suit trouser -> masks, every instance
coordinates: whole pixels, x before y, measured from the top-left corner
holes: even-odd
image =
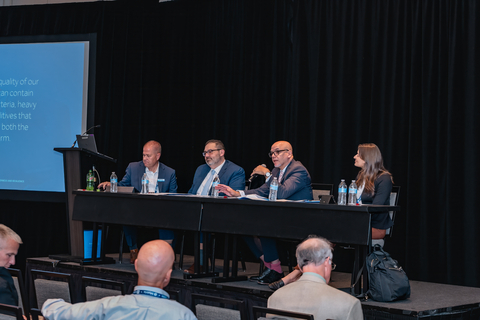
[[[257,247],[254,238],[249,236],[242,237],[247,244],[254,255],[258,258],[263,255],[265,262],[271,262],[279,259],[276,243],[275,239],[260,237],[259,238],[261,245],[261,249]]]
[[[138,249],[137,244],[137,227],[133,226],[123,226],[124,233],[127,244],[128,245],[130,250]],[[174,240],[174,232],[171,230],[158,229],[159,235],[159,239],[164,240]]]

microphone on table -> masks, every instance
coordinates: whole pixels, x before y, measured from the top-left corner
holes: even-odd
[[[252,182],[252,180],[259,176],[259,174],[255,174],[253,175],[249,178],[248,182]],[[266,168],[267,166],[264,164],[262,164],[260,165]]]
[[[89,132],[90,130],[94,128],[101,127],[101,125],[96,125],[91,127],[83,133],[82,136]],[[76,138],[71,147],[71,148],[75,148],[74,147],[77,142],[77,139]]]

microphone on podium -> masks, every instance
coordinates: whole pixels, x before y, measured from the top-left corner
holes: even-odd
[[[100,125],[96,125],[91,127],[83,133],[82,136],[84,135],[94,128],[97,128],[102,126]],[[76,138],[71,147],[71,148],[75,148],[74,147],[77,142],[77,139]]]

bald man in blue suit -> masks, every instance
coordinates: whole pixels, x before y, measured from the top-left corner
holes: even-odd
[[[254,189],[245,191],[220,184],[217,188],[227,195],[237,197],[247,195],[254,194],[264,197],[268,197],[270,189],[270,185],[275,177],[279,182],[277,194],[278,199],[295,200],[313,200],[310,174],[300,161],[294,160],[293,153],[293,148],[289,142],[285,141],[277,141],[272,146],[269,154],[275,167],[271,173],[265,166],[257,166],[251,174],[265,175],[268,179],[261,187]],[[282,279],[283,273],[277,250],[275,239],[259,237],[260,246],[253,237],[243,237],[254,254],[263,261],[266,268],[265,272],[259,277],[251,277],[250,281],[256,281],[260,284],[269,284]]]
[[[225,149],[224,144],[219,140],[213,139],[206,142],[203,154],[206,163],[198,167],[195,173],[193,183],[188,193],[207,196],[211,194],[211,188],[213,177],[217,174],[221,183],[236,189],[245,189],[245,173],[244,169],[230,161],[225,160]],[[187,273],[194,273],[193,265],[184,271]],[[200,245],[200,250],[203,250],[203,242]],[[223,196],[225,194],[221,193],[219,195]],[[201,264],[203,255],[201,254]]]
[[[143,148],[143,160],[138,162],[133,162],[128,165],[125,175],[122,180],[117,184],[120,186],[133,186],[139,193],[142,189],[141,179],[146,172],[149,181],[148,188],[150,193],[177,193],[177,184],[175,170],[159,162],[161,154],[161,146],[159,142],[153,140],[146,143]],[[137,228],[133,226],[125,226],[123,227],[126,240],[130,250],[130,262],[133,264],[138,254],[137,237]],[[172,230],[167,230],[159,229],[159,238],[173,245],[174,233]],[[110,185],[110,182],[103,182],[98,186],[104,188]]]

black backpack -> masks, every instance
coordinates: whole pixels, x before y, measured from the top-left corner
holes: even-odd
[[[402,267],[398,265],[397,261],[391,258],[390,254],[384,251],[381,246],[377,244],[374,247],[373,253],[369,254],[366,260],[366,265],[369,278],[369,289],[366,294],[367,297],[377,301],[386,302],[405,299],[410,297],[410,286],[408,278]]]

